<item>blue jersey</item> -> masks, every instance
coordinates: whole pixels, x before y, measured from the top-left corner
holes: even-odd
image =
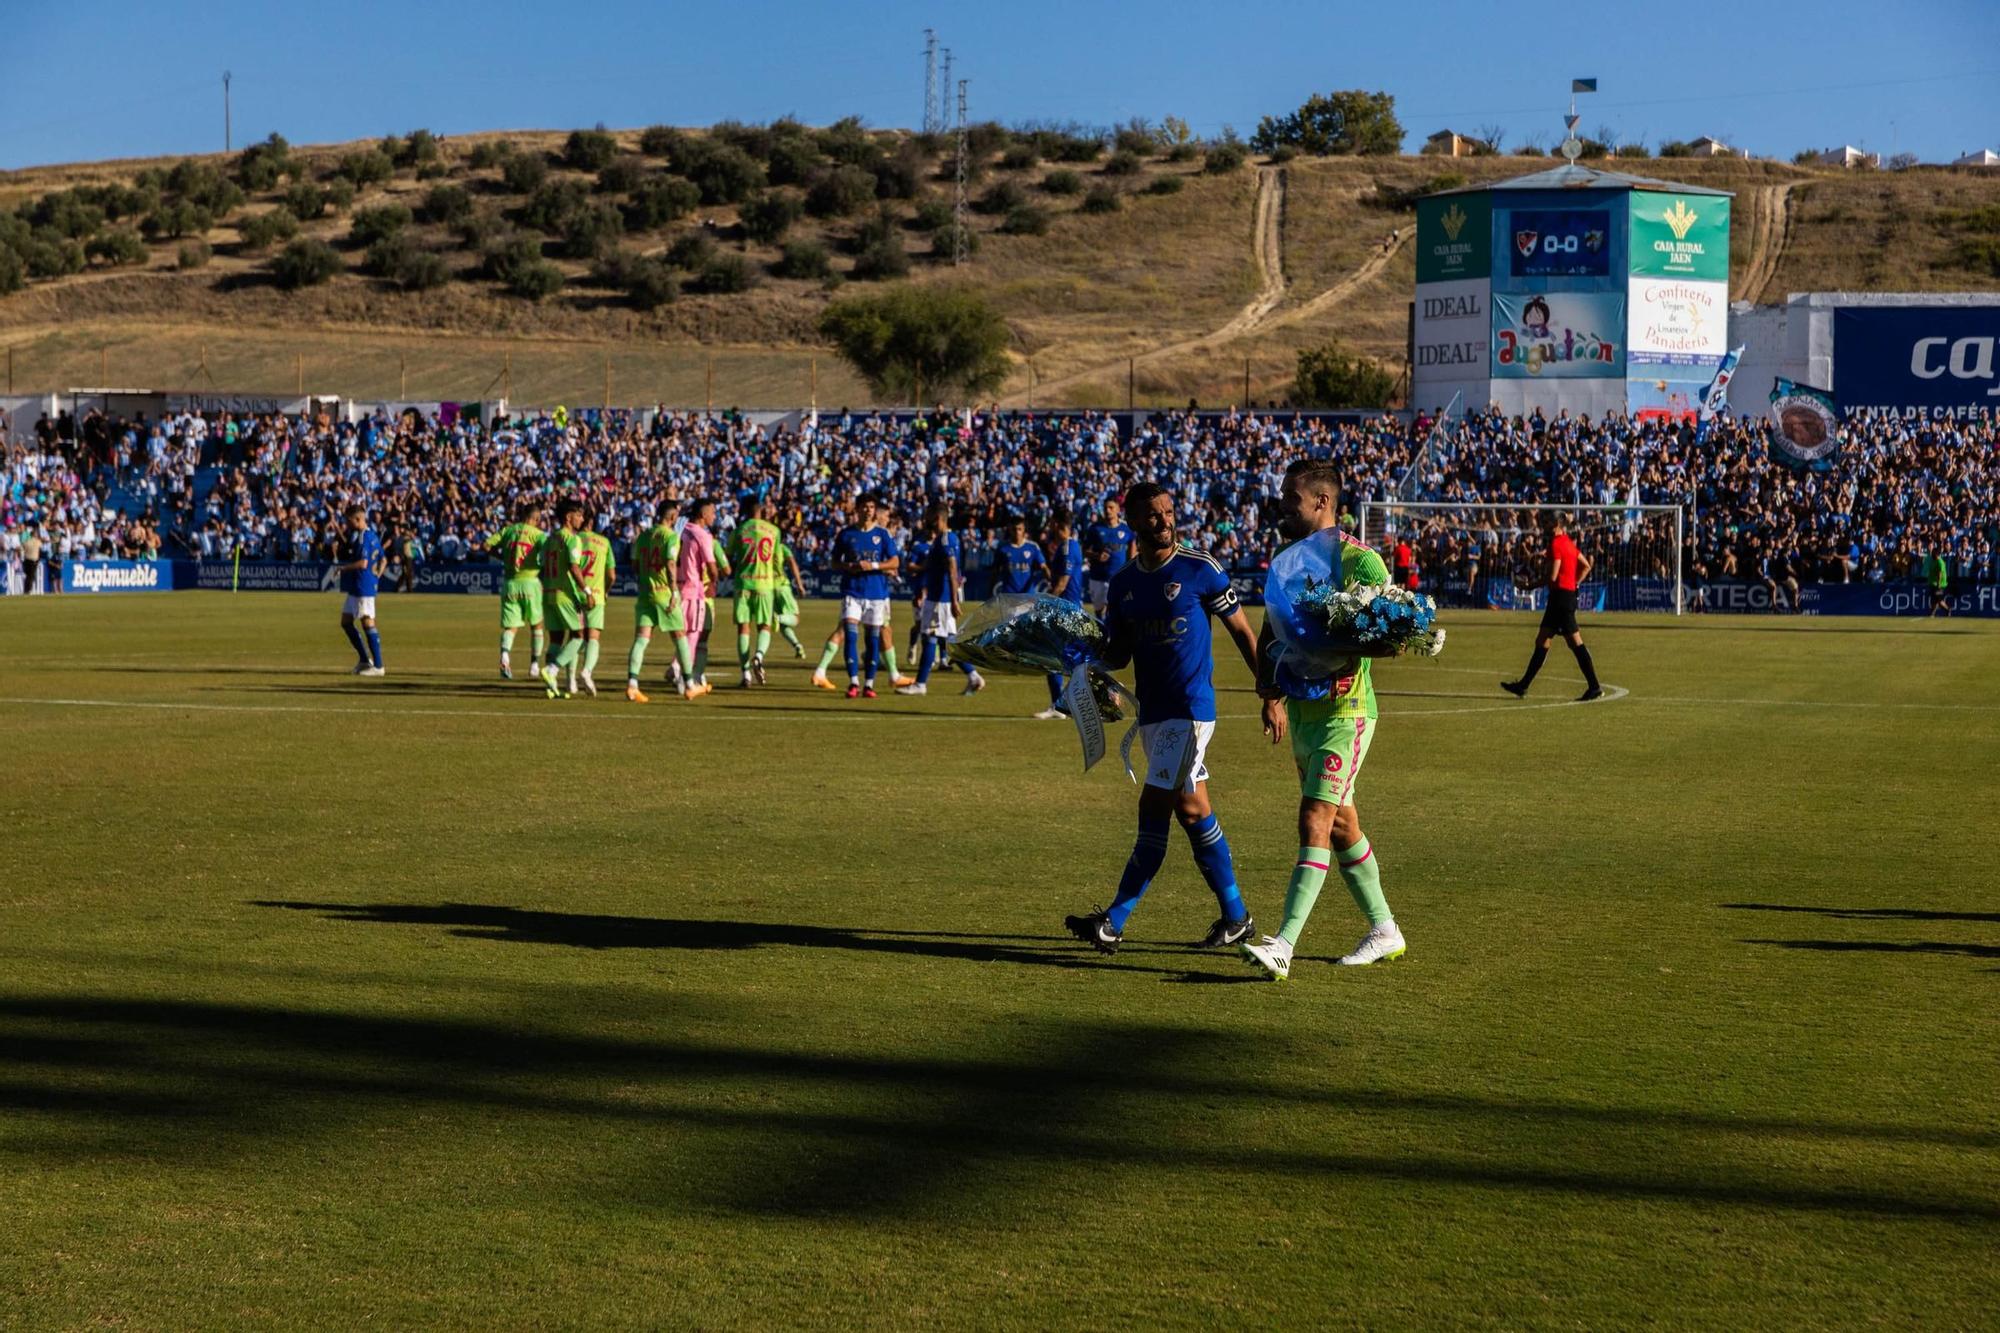
[[[911,591],[913,600],[921,600],[924,596],[925,569],[932,545],[927,538],[913,537],[904,553],[902,571]]]
[[[379,578],[376,567],[383,554],[383,549],[376,533],[370,529],[357,534],[350,531],[343,534],[340,549],[339,562],[344,564],[359,560],[364,562],[360,570],[342,570],[340,577],[340,588],[343,593],[359,597],[374,597],[379,591]]]
[[[1030,540],[1017,544],[1004,544],[999,547],[995,589],[1002,593],[1028,593],[1033,591],[1041,575],[1046,573],[1047,567],[1039,547]]]
[[[1137,561],[1126,564],[1111,581],[1105,625],[1115,659],[1130,654],[1142,725],[1173,719],[1216,720],[1212,647],[1208,616],[1226,617],[1238,608],[1238,598],[1226,573],[1210,555],[1182,546],[1157,569],[1147,570]]]
[[[1080,542],[1072,537],[1054,552],[1054,561],[1049,570],[1050,590],[1053,595],[1081,604],[1085,594],[1085,564]]]
[[[1087,534],[1091,548],[1089,566],[1091,578],[1107,580],[1117,573],[1128,563],[1130,546],[1133,539],[1133,530],[1126,524],[1122,522],[1115,524],[1096,523],[1089,527]]]
[[[840,565],[852,561],[882,562],[898,557],[898,548],[887,530],[879,526],[864,530],[850,526],[840,531],[835,544],[835,564]],[[886,600],[889,595],[889,582],[887,573],[879,570],[844,574],[842,588],[843,596],[864,600]]]
[[[929,543],[923,568],[922,592],[925,599],[932,602],[948,602],[954,599],[954,590],[951,578],[952,561],[961,561],[961,544],[958,534],[948,531]]]

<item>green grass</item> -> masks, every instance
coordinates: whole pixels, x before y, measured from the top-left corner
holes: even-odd
[[[1353,906],[1331,885],[1288,985],[1257,984],[1237,960],[1188,951],[1213,911],[1180,841],[1113,960],[1058,938],[1062,914],[1108,898],[1129,843],[1134,794],[1112,761],[1083,777],[1069,730],[1028,720],[1040,683],[1007,679],[981,696],[847,702],[811,690],[789,660],[766,692],[694,703],[550,702],[491,677],[492,603],[467,597],[386,599],[387,680],[352,680],[330,597],[190,595],[0,601],[0,733],[10,777],[0,801],[0,1311],[22,1327],[1273,1325],[1981,1325],[1993,1317],[2000,1224],[2000,933],[1989,822],[2000,792],[2000,632],[1968,623],[1611,619],[1588,630],[1615,702],[1544,708],[1579,688],[1560,652],[1527,706],[1496,692],[1528,647],[1524,619],[1461,615],[1440,663],[1392,663],[1360,803],[1411,951],[1401,963],[1347,973],[1323,965],[1361,933]],[[1274,923],[1293,851],[1291,763],[1260,738],[1239,665],[1226,661],[1212,786],[1253,911]],[[618,678],[627,640],[619,605],[602,675]]]

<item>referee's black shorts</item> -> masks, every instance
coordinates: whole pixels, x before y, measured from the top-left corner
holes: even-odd
[[[1577,603],[1577,592],[1573,590],[1550,589],[1539,631],[1541,635],[1571,635],[1580,633],[1576,617]]]

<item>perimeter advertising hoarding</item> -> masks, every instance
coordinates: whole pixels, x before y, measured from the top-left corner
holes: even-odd
[[[1635,191],[1629,195],[1630,275],[1725,283],[1728,279],[1730,200],[1727,196],[1691,195]]]
[[[1489,195],[1482,193],[1425,198],[1418,201],[1416,275],[1420,291],[1423,284],[1489,278],[1492,271],[1491,238],[1491,209]]]
[[[1492,297],[1492,376],[1497,379],[1622,378],[1626,372],[1624,292],[1558,292],[1507,294],[1495,292]]]
[[[1984,306],[1853,306],[1834,309],[1834,395],[1842,413],[1870,412],[1923,419],[1961,417],[1982,411],[2000,412],[2000,304]]]

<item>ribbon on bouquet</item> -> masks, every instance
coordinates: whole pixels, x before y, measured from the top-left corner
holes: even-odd
[[[1093,679],[1102,682],[1109,696],[1127,710],[1133,719],[1121,740],[1120,757],[1128,780],[1138,782],[1129,757],[1138,735],[1138,702],[1115,678],[1085,662],[1070,672],[1062,694],[1062,701],[1078,731],[1083,753],[1084,769],[1086,774],[1106,753],[1105,723],[1098,704]]]

